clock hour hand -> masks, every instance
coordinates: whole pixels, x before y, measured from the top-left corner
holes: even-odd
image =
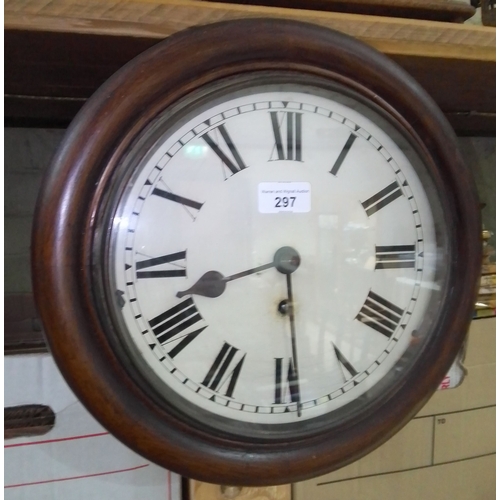
[[[217,271],[209,271],[202,276],[193,286],[186,290],[178,292],[176,296],[180,298],[186,295],[193,294],[199,295],[211,298],[219,297],[225,291],[226,283],[261,271],[275,267],[274,260],[273,262],[226,277]]]
[[[193,286],[186,290],[177,292],[176,296],[180,298],[186,295],[194,294],[211,298],[219,297],[225,290],[227,282],[231,281],[263,271],[274,267],[280,272],[286,274],[294,272],[300,264],[300,256],[293,248],[285,246],[277,250],[275,254],[272,262],[241,272],[226,277],[221,273],[215,270],[209,271],[202,276]]]

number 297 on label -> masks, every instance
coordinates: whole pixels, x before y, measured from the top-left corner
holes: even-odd
[[[260,213],[275,213],[284,212],[305,213],[310,211],[311,207],[311,187],[309,183],[305,182],[266,182],[258,184],[258,205]]]

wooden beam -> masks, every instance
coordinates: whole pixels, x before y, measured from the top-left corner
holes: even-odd
[[[317,11],[338,12],[376,16],[395,17],[461,23],[475,15],[476,9],[471,5],[459,0],[434,0],[430,2],[426,0],[238,0],[238,4],[244,4],[313,10]],[[216,0],[221,3],[235,3],[234,0]]]
[[[297,19],[333,28],[358,38],[387,54],[410,73],[425,88],[451,120],[460,135],[494,134],[495,92],[495,28],[456,24],[316,11],[180,0],[105,0],[89,3],[73,0],[5,0],[5,116],[7,125],[22,126],[66,126],[86,100],[106,79],[131,59],[164,38],[183,29],[216,21],[249,17],[268,17]]]
[[[178,31],[194,26],[225,20],[254,17],[265,17],[293,19],[329,27],[363,40],[386,53],[424,56],[495,61],[495,28],[428,21],[307,10],[207,2],[192,0],[105,0],[87,3],[75,0],[6,0],[4,4],[4,24],[6,29],[68,32],[87,34],[116,35],[162,39]]]

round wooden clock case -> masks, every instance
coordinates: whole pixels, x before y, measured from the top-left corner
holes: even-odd
[[[414,80],[386,57],[353,38],[316,26],[283,20],[251,19],[199,27],[174,35],[128,63],[97,91],[71,124],[46,179],[37,206],[33,244],[34,291],[50,349],[68,383],[92,414],[121,441],[148,459],[178,473],[204,481],[235,485],[268,485],[303,480],[349,464],[383,443],[408,422],[432,395],[462,345],[472,313],[480,266],[479,209],[472,179],[459,153],[453,131],[435,104]]]

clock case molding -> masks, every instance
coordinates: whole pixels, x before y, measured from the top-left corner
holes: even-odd
[[[449,124],[429,97],[397,66],[367,46],[335,32],[307,24],[259,19],[224,23],[186,31],[166,40],[123,68],[98,90],[68,129],[64,146],[58,151],[51,174],[47,177],[37,207],[33,238],[33,265],[34,289],[52,353],[71,387],[97,419],[131,448],[155,462],[181,474],[208,482],[238,485],[269,485],[303,480],[346,465],[383,443],[408,422],[433,394],[462,345],[473,310],[481,259],[479,205],[474,191],[469,188],[474,182],[462,161]],[[414,371],[385,400],[377,402],[377,413],[357,423],[292,442],[253,442],[200,429],[155,402],[130,375],[130,371],[117,356],[98,317],[92,285],[94,279],[91,265],[96,215],[115,165],[143,128],[162,110],[192,91],[211,82],[238,74],[268,70],[298,71],[338,81],[379,104],[417,141],[431,164],[448,213],[452,260],[448,291],[433,343],[417,362]],[[250,40],[238,35],[243,31],[254,33]]]

